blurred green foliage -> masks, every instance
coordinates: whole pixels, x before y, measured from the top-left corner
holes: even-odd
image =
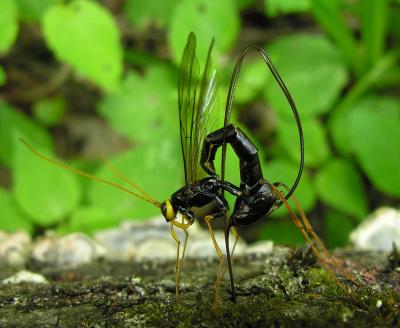
[[[1,53],[7,52],[12,45],[15,40],[17,36],[18,28],[17,12],[17,8],[13,0],[6,0],[0,2],[0,52]]]
[[[54,53],[59,60],[71,65],[81,74],[95,82],[106,91],[116,90],[120,80],[123,66],[122,59],[123,50],[120,43],[120,38],[119,31],[111,13],[106,10],[94,2],[84,0],[80,1],[76,0],[65,4],[57,4],[52,6],[43,14],[42,25],[44,37],[48,46]]]
[[[352,228],[377,206],[398,204],[400,196],[400,166],[399,37],[400,2],[393,0],[364,0],[358,1],[334,0],[218,0],[123,1],[55,0],[1,0],[0,6],[0,178],[4,185],[0,190],[0,230],[55,228],[60,234],[78,230],[90,233],[97,229],[114,226],[124,218],[142,219],[159,214],[158,210],[147,203],[94,181],[89,181],[53,166],[32,154],[17,138],[22,137],[53,159],[61,155],[63,161],[103,178],[115,181],[119,180],[105,163],[91,158],[90,153],[104,154],[113,166],[161,202],[184,183],[178,131],[177,82],[179,63],[188,34],[192,31],[197,35],[199,62],[203,63],[211,38],[215,37],[214,65],[219,72],[218,112],[222,118],[230,78],[237,54],[245,46],[258,39],[268,52],[296,101],[302,120],[305,137],[305,172],[296,194],[304,208],[323,233],[330,246],[344,245]],[[298,134],[289,106],[262,61],[251,55],[245,61],[239,80],[233,120],[245,129],[247,124],[255,141],[259,145],[265,177],[271,181],[283,181],[290,186],[297,174],[299,155]],[[302,238],[281,207],[261,228],[259,237],[287,243],[302,243]],[[228,180],[239,184],[238,160],[229,150],[227,172]],[[64,138],[74,129],[84,131],[72,151],[64,151],[69,144]],[[119,140],[117,150],[93,146],[111,138]],[[103,120],[104,124],[93,133],[83,122],[85,115],[90,116],[91,127]],[[82,143],[92,144],[91,148],[79,147]],[[123,180],[120,185],[130,188]]]
[[[58,97],[39,99],[33,106],[32,110],[34,116],[46,126],[55,126],[61,123],[64,117],[64,114],[66,110],[66,104],[64,98]]]

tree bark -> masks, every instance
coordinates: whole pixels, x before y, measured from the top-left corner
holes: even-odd
[[[374,252],[340,252],[336,254],[337,265],[326,267],[319,265],[306,250],[275,247],[273,253],[238,257],[234,258],[235,280],[238,296],[236,305],[229,300],[229,280],[226,274],[222,283],[220,304],[215,304],[215,285],[218,262],[213,259],[185,259],[182,270],[179,303],[175,297],[175,263],[161,260],[144,262],[122,263],[99,262],[73,269],[37,268],[32,263],[28,269],[42,274],[48,279],[49,284],[0,284],[0,327],[215,327],[266,327],[270,326],[315,327],[329,326],[342,327],[391,327],[400,325],[400,272],[396,260],[386,254]],[[2,280],[11,272],[3,267],[0,272]]]

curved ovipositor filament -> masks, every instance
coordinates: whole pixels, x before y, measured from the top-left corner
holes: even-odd
[[[258,46],[250,46],[243,50],[237,61],[231,78],[226,104],[223,131],[225,131],[222,141],[221,168],[221,180],[225,181],[225,170],[226,152],[228,133],[227,128],[231,125],[230,120],[233,107],[233,103],[239,75],[242,63],[247,53],[252,49],[256,50],[265,62],[289,104],[295,119],[298,128],[300,151],[300,160],[298,173],[292,186],[285,196],[285,200],[289,199],[297,187],[302,175],[304,164],[304,139],[301,121],[296,105],[287,87],[272,62],[267,52],[262,48]],[[230,229],[233,225],[230,217],[224,220],[225,228],[225,239],[228,265],[232,290],[232,299],[234,302],[236,298],[235,294],[233,273],[229,248],[229,235]],[[283,200],[280,200],[276,207],[282,204]],[[221,195],[224,195],[223,190]]]

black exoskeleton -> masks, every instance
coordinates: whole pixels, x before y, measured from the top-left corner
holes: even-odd
[[[212,176],[216,175],[214,165],[214,161],[217,150],[225,143],[231,145],[239,159],[240,165],[240,175],[241,181],[239,190],[231,217],[230,218],[230,226],[245,226],[253,223],[261,218],[268,213],[276,202],[276,199],[270,187],[263,176],[258,154],[258,151],[256,147],[241,129],[231,123],[225,129],[223,128],[210,133],[205,139],[202,153],[201,162],[203,169]]]
[[[171,226],[171,232],[178,244],[178,252],[180,243],[173,231],[173,227],[182,228],[187,234],[186,230],[195,219],[192,207],[202,207],[212,202],[216,203],[218,210],[203,219],[208,226],[214,246],[221,263],[223,255],[215,239],[211,225],[212,220],[223,217],[224,226],[225,244],[232,293],[233,302],[236,298],[229,244],[229,234],[231,230],[237,236],[236,227],[247,226],[269,214],[289,199],[297,187],[301,177],[304,164],[304,145],[303,134],[299,115],[294,102],[286,86],[265,50],[257,46],[250,46],[243,50],[236,63],[230,83],[225,110],[223,127],[217,131],[212,131],[212,114],[217,86],[217,75],[212,64],[211,56],[214,40],[211,42],[201,75],[196,54],[196,39],[193,33],[190,33],[182,58],[179,75],[178,90],[179,119],[181,147],[185,178],[185,186],[174,193],[171,197],[160,204],[162,213]],[[281,193],[276,189],[281,183],[271,184],[264,178],[261,167],[257,148],[241,129],[230,123],[237,83],[243,59],[250,50],[254,50],[261,56],[287,100],[291,108],[298,128],[300,149],[300,164],[296,179],[285,195]],[[226,149],[227,145],[231,146],[240,162],[240,187],[225,181],[225,171]],[[235,203],[232,212],[228,216],[228,205],[224,195],[225,191],[235,195]],[[215,157],[218,149],[222,150],[221,171],[217,173],[214,166]],[[204,179],[202,169],[209,175]],[[177,277],[181,266],[177,264]]]
[[[212,132],[214,102],[217,88],[217,75],[212,63],[211,56],[214,40],[211,41],[202,74],[200,70],[196,54],[196,36],[190,32],[183,54],[180,68],[178,86],[178,101],[180,142],[185,179],[185,186],[177,191],[167,200],[160,202],[153,198],[135,183],[126,178],[115,167],[109,166],[116,177],[120,178],[130,185],[132,189],[92,175],[59,162],[42,154],[25,141],[20,139],[34,154],[50,163],[77,174],[119,189],[160,209],[170,226],[172,236],[177,243],[176,282],[176,296],[178,301],[179,289],[179,276],[188,236],[187,228],[194,222],[195,218],[192,207],[202,207],[214,201],[219,210],[203,219],[208,226],[215,249],[220,260],[220,268],[223,261],[223,254],[217,242],[211,226],[212,220],[222,217],[224,223],[225,246],[231,286],[232,300],[236,301],[236,296],[229,243],[229,234],[231,230],[238,237],[235,227],[247,226],[267,215],[284,203],[290,209],[286,201],[290,198],[297,187],[302,174],[304,163],[304,143],[301,122],[296,106],[286,86],[265,50],[258,46],[250,46],[243,50],[235,66],[228,91],[223,128]],[[247,53],[253,49],[261,56],[287,100],[292,110],[298,129],[300,145],[300,164],[296,179],[290,189],[281,183],[270,184],[263,176],[257,149],[241,129],[230,123],[236,87],[242,63]],[[225,181],[225,170],[226,148],[229,143],[240,161],[240,187]],[[225,190],[236,197],[234,209],[228,218],[228,204],[224,196]],[[218,148],[222,148],[222,159],[220,176],[215,172],[214,161]],[[185,240],[181,261],[179,258],[181,242],[173,228],[183,229]],[[303,226],[290,210],[291,215],[297,227],[305,234]],[[282,184],[289,191],[284,195],[276,189]],[[222,270],[217,279],[217,292],[222,274]],[[306,220],[305,227],[313,234]],[[205,178],[202,169],[209,175]]]
[[[182,187],[172,195],[170,201],[175,213],[179,212],[185,216],[191,223],[196,218],[191,210],[192,207],[202,207],[214,201],[219,209],[219,212],[216,217],[224,215],[229,209],[227,202],[220,190],[224,190],[237,197],[235,203],[234,208],[229,221],[231,226],[245,226],[253,223],[261,218],[268,213],[276,202],[276,199],[270,187],[263,176],[256,146],[250,140],[242,130],[235,125],[231,124],[224,129],[222,128],[211,133],[205,138],[201,156],[201,166],[210,176],[202,179],[191,185]],[[226,181],[221,181],[216,173],[214,166],[215,155],[217,151],[224,143],[231,145],[239,159],[241,183],[239,188]]]
[[[221,213],[225,213],[230,209],[227,202],[220,192],[221,188],[229,192],[234,195],[239,196],[241,193],[237,187],[230,183],[225,181],[223,182],[219,180],[216,176],[209,176],[211,177],[206,177],[192,185],[182,187],[171,196],[171,202],[176,213],[178,211],[182,214],[191,222],[193,222],[195,218],[194,214],[191,210],[192,207],[202,207],[214,201]]]

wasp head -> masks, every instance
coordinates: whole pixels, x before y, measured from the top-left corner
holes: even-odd
[[[176,215],[177,214],[171,201],[171,200],[168,199],[162,203],[160,207],[161,211],[167,222],[173,221],[175,219]]]

